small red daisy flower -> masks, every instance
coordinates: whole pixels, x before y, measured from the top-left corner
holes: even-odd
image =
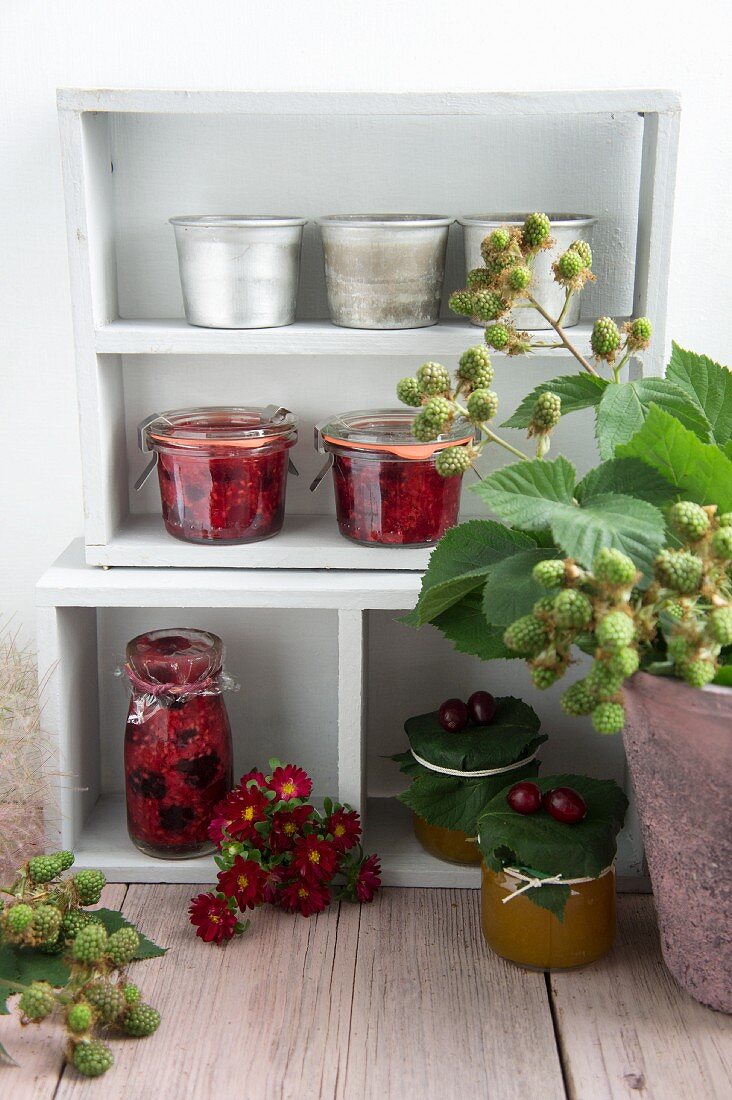
[[[213,818],[208,827],[208,835],[212,842],[219,846],[225,842],[225,838],[223,834],[224,830],[228,830],[231,822],[229,818],[224,816],[217,816]]]
[[[254,780],[257,787],[264,788],[266,787],[266,778],[262,772],[257,769],[253,769],[241,777],[238,785],[243,791],[248,789],[247,785],[253,780]]]
[[[303,878],[312,883],[316,883],[325,879],[330,880],[336,872],[338,861],[338,854],[331,843],[321,839],[314,834],[296,839],[293,848],[293,866]]]
[[[358,900],[362,902],[371,902],[381,884],[381,866],[377,855],[371,855],[363,860],[358,871],[355,882],[355,890]]]
[[[217,808],[217,813],[229,820],[227,830],[231,836],[239,839],[257,837],[254,825],[265,820],[265,810],[270,805],[265,795],[255,787],[247,790],[238,789],[230,793],[227,797]]]
[[[333,838],[332,844],[337,851],[344,852],[352,848],[357,844],[362,832],[359,814],[355,811],[348,811],[342,808],[337,810],[327,819],[325,827]]]
[[[331,901],[331,893],[324,885],[317,883],[308,883],[300,879],[286,884],[279,894],[279,901],[282,908],[290,912],[298,912],[303,916],[308,917],[323,911]]]
[[[231,939],[235,935],[236,917],[229,907],[226,899],[212,892],[199,894],[191,900],[189,911],[190,922],[196,927],[196,934],[206,942],[222,943],[222,941]]]
[[[307,798],[312,790],[312,781],[303,769],[293,765],[288,765],[276,768],[271,777],[269,788],[275,791],[278,799],[288,801],[294,798]]]
[[[277,854],[287,851],[291,849],[303,826],[312,814],[312,806],[296,806],[290,810],[279,812],[273,815],[271,822],[271,830],[268,842],[272,851]]]
[[[235,899],[239,909],[255,908],[262,904],[266,874],[260,865],[253,860],[247,860],[238,855],[229,870],[219,872],[217,877],[220,889],[224,894]]]

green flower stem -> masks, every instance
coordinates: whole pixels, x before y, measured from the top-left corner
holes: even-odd
[[[478,449],[482,449],[489,442],[494,442],[522,460],[530,458],[528,456],[492,432],[486,423],[482,423],[478,426],[487,438],[477,444]],[[457,401],[453,400],[453,403],[458,412],[469,420],[468,410],[461,406]]]
[[[560,314],[556,322],[558,326],[561,326],[565,318],[571,299],[573,292],[571,288],[567,288],[565,296],[565,301]]]
[[[631,350],[626,346],[626,347],[622,356],[618,363],[613,366],[614,382],[618,383],[620,380],[620,372],[624,365],[627,363],[631,356]]]
[[[569,340],[558,322],[552,318],[536,300],[532,295],[528,294],[527,297],[530,303],[551,326],[557,333],[562,343],[588,372],[595,377],[599,377],[598,373],[592,365],[586,360]]]

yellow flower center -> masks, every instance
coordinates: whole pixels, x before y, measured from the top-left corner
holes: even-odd
[[[292,780],[287,780],[282,786],[282,794],[294,795],[296,791],[296,786]]]
[[[283,828],[283,832],[288,836],[292,836],[296,830],[296,825],[292,822],[287,822]]]
[[[308,853],[308,858],[310,862],[317,864],[320,862],[320,853],[316,850],[310,850]]]
[[[303,899],[309,897],[309,890],[305,887],[301,886],[298,890],[298,896]]]
[[[341,824],[337,824],[334,830],[334,836],[339,837],[343,836],[345,833],[345,827]]]
[[[219,923],[220,921],[220,916],[217,914],[209,914],[209,918],[211,922],[215,923]]]
[[[242,814],[242,818],[247,821],[251,821],[254,816],[254,807],[248,806],[243,810]]]
[[[237,883],[240,888],[245,889],[248,887],[249,883],[248,877],[244,874],[241,874],[237,879]]]

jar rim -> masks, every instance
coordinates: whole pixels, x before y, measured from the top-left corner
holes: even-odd
[[[194,407],[157,413],[140,423],[138,432],[143,449],[150,450],[157,444],[192,448],[201,447],[260,447],[277,440],[293,440],[297,434],[297,417],[285,407],[271,405],[266,407],[250,406],[218,406]]]
[[[337,414],[316,427],[316,435],[320,436],[326,450],[331,446],[339,446],[348,449],[391,453],[403,458],[414,459],[424,458],[447,447],[470,442],[474,437],[474,429],[466,419],[458,418],[447,432],[426,443],[419,441],[412,433],[412,424],[419,410],[403,408],[381,408],[368,410],[358,410]]]
[[[137,674],[149,679],[151,672],[151,663],[155,663],[155,681],[162,683],[184,684],[195,683],[205,678],[217,675],[221,670],[223,662],[223,641],[218,635],[202,629],[182,627],[178,628],[173,627],[149,631],[136,636],[127,643],[126,650],[127,665]],[[167,664],[173,678],[160,677]]]
[[[404,228],[436,228],[447,227],[453,224],[454,217],[442,214],[386,213],[360,213],[340,215],[324,215],[317,218],[317,224],[323,227],[332,226],[342,228],[370,229],[391,227]]]
[[[199,228],[204,229],[270,228],[304,226],[308,220],[304,218],[290,215],[240,214],[221,214],[219,215],[182,215],[169,218],[169,223],[175,227]]]
[[[499,227],[506,224],[513,225],[522,225],[531,212],[505,212],[501,213],[462,215],[457,219],[460,225],[466,226],[479,225],[485,225],[491,227]],[[572,213],[550,213],[546,214],[553,227],[587,227],[597,223],[598,219],[595,215]]]

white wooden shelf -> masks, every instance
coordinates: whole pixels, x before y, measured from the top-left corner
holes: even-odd
[[[400,330],[361,330],[338,327],[326,320],[298,321],[291,325],[277,328],[238,330],[193,327],[181,319],[145,320],[123,320],[119,319],[95,329],[95,349],[98,354],[191,354],[261,356],[408,356],[423,360],[460,356],[471,342],[483,342],[483,329],[459,319],[445,319],[428,328]],[[584,321],[567,332],[583,355],[591,354],[590,342],[591,324]],[[541,357],[566,358],[571,354],[562,348],[537,350],[534,354]],[[537,340],[552,342],[552,332],[539,332],[534,335]]]
[[[345,539],[340,533],[334,515],[287,515],[282,531],[271,539],[240,545],[197,544],[176,539],[168,534],[159,515],[130,515],[106,544],[98,546],[89,543],[86,550],[86,564],[101,566],[267,569],[296,570],[395,570],[424,571],[432,549],[360,544]]]

